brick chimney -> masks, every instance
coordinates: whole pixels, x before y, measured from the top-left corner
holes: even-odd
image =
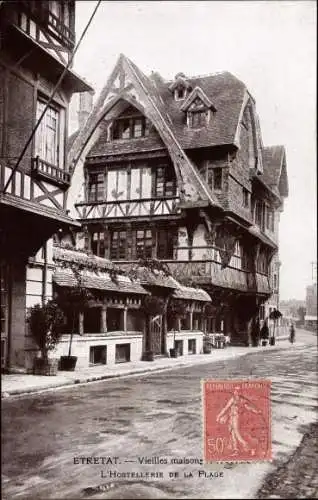
[[[79,94],[79,106],[77,114],[78,116],[78,126],[80,130],[84,125],[92,109],[93,105],[93,98],[94,92],[90,92],[88,91]]]

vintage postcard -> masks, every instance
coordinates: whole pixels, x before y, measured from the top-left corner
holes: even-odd
[[[317,315],[316,178],[316,2],[299,0],[281,1],[150,1],[0,0],[0,299],[2,431],[2,495],[7,500],[254,498],[318,498],[317,472]]]

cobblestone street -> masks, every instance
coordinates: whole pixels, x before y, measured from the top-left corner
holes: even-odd
[[[286,350],[254,352],[244,357],[123,379],[104,381],[49,393],[3,400],[2,417],[2,491],[4,499],[48,499],[101,498],[255,498],[266,477],[282,469],[299,445],[310,424],[316,420],[317,401],[316,366],[315,358],[316,348],[314,335],[307,334],[307,345],[295,345]],[[229,467],[223,464],[215,464],[212,470],[219,475],[212,478],[199,477],[199,471],[205,468],[197,464],[171,466],[171,459],[202,458],[202,422],[200,382],[202,378],[226,379],[231,378],[270,378],[272,382],[273,462],[233,464]],[[104,456],[119,457],[119,463],[104,467],[94,465],[74,463],[74,457]],[[160,478],[134,480],[123,477],[108,477],[111,470],[115,473],[137,472],[162,473]],[[138,457],[162,457],[166,463],[144,465],[138,462]],[[298,466],[300,473],[312,475],[312,456],[305,458],[308,470]],[[270,494],[277,494],[277,486],[269,486]],[[170,472],[178,472],[178,477],[171,479]],[[186,479],[184,474],[193,472],[193,477]],[[265,485],[272,484],[269,478]]]
[[[317,473],[318,463],[318,424],[314,423],[308,427],[300,445],[295,452],[285,464],[278,468],[278,470],[267,477],[264,484],[258,492],[257,498],[278,498],[282,499],[293,498],[318,498],[318,477]]]

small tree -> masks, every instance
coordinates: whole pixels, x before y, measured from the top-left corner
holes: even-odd
[[[49,351],[54,350],[62,335],[64,322],[64,315],[57,302],[53,299],[42,305],[37,304],[30,308],[27,320],[30,327],[30,331],[34,340],[41,352],[41,356],[43,360],[47,361]]]
[[[177,327],[178,328],[174,328],[174,347],[175,345],[175,336],[176,330],[179,330],[179,320],[186,317],[186,316],[188,312],[186,303],[181,300],[171,299],[168,304],[167,313],[170,318],[173,322],[175,327],[176,325]]]

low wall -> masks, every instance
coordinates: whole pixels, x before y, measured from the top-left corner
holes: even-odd
[[[107,334],[96,334],[74,335],[72,343],[72,354],[78,358],[76,368],[86,368],[93,365],[90,362],[90,348],[96,346],[106,346],[106,362],[105,366],[115,365],[116,361],[116,345],[123,344],[130,344],[130,361],[139,361],[142,355],[143,335],[141,332],[129,332],[125,333],[121,332],[114,332]],[[64,335],[52,355],[52,357],[58,357],[68,355],[70,335]]]
[[[182,330],[179,332],[175,332],[175,340],[183,342],[183,355],[191,354],[188,350],[188,341],[194,339],[196,345],[195,354],[199,354],[203,352],[203,335],[204,335],[202,331],[194,331]],[[168,350],[174,347],[174,331],[167,332],[167,350]]]

